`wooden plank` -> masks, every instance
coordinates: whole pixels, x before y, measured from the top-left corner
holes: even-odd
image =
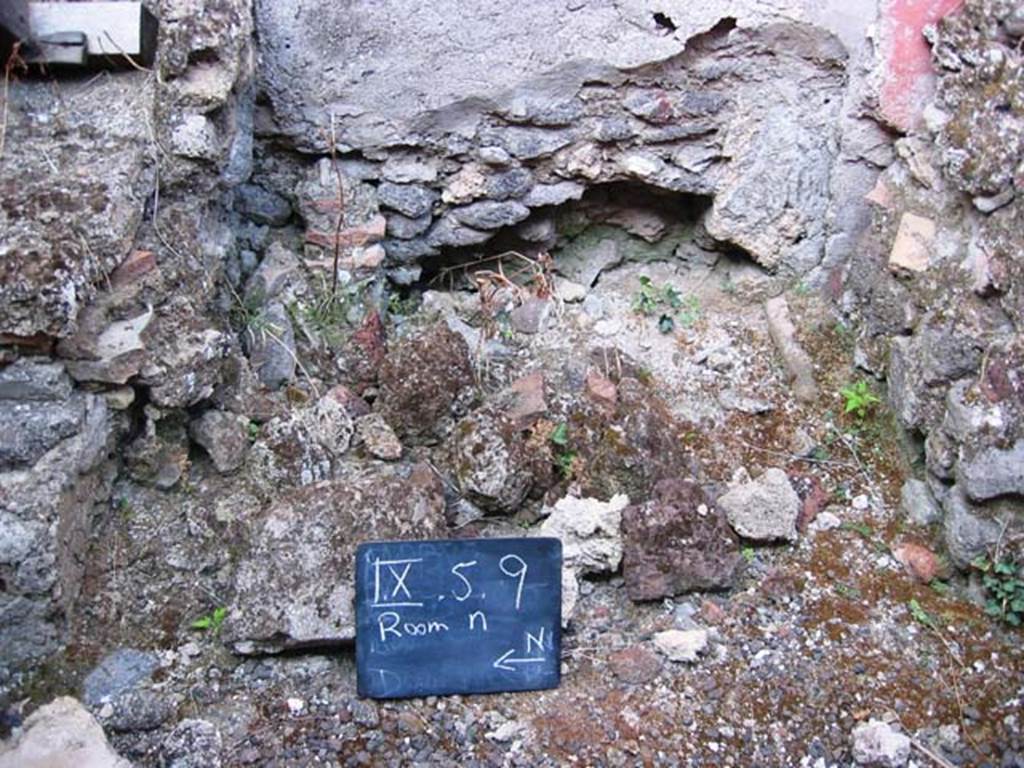
[[[86,35],[88,53],[92,56],[103,55],[118,56],[122,54],[137,56],[147,53],[143,24],[144,9],[141,2],[33,2],[29,3],[29,25],[34,38],[45,38],[55,34],[80,31]]]
[[[62,32],[35,39],[32,46],[24,56],[26,61],[32,63],[64,64],[83,65],[87,60],[86,36],[80,32]]]

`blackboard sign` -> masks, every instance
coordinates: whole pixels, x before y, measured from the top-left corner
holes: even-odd
[[[359,545],[356,556],[356,648],[358,691],[361,696],[387,698],[532,690],[556,687],[560,680],[561,580],[562,548],[557,538],[492,539],[376,542]]]

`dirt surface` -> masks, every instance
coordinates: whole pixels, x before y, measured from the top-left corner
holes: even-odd
[[[698,275],[660,263],[624,266],[603,275],[592,291],[605,309],[597,321],[576,304],[563,304],[540,334],[503,333],[505,352],[480,369],[485,389],[497,390],[526,372],[542,369],[552,391],[549,419],[558,422],[568,405],[558,394],[592,350],[613,341],[628,364],[639,366],[683,426],[680,438],[698,462],[702,483],[723,490],[740,467],[754,478],[769,467],[783,468],[805,503],[796,545],[743,543],[744,573],[735,589],[636,605],[627,598],[620,574],[585,580],[575,616],[563,637],[563,680],[560,689],[532,693],[377,702],[356,698],[353,649],[242,660],[225,651],[214,634],[187,628],[201,606],[226,593],[219,570],[231,559],[235,529],[227,510],[208,518],[202,500],[222,482],[197,455],[184,493],[172,507],[128,485],[120,490],[121,516],[95,541],[96,562],[84,587],[91,606],[81,617],[80,644],[70,666],[85,669],[112,646],[162,648],[152,690],[177,702],[176,719],[198,716],[217,725],[224,765],[849,765],[853,727],[870,719],[885,719],[914,738],[917,764],[929,764],[928,751],[956,765],[1018,766],[1024,746],[1019,723],[1024,663],[1019,634],[993,623],[975,603],[978,587],[960,580],[920,583],[904,570],[892,551],[905,542],[936,548],[936,531],[911,527],[898,510],[900,484],[909,471],[897,432],[883,405],[874,406],[863,419],[844,413],[839,389],[855,379],[847,336],[815,297],[798,288],[787,295],[799,338],[814,361],[820,399],[807,405],[795,402],[764,322],[757,290],[730,287],[728,262]],[[197,574],[178,578],[180,593],[168,593],[165,579],[145,570],[153,554],[138,542],[167,547],[167,526],[181,526],[180,547],[191,541],[207,558]],[[667,334],[635,307],[641,276],[677,290],[691,312]],[[695,664],[673,663],[659,654],[651,640],[656,631],[697,628],[709,630],[708,650]],[[165,733],[159,728],[110,734],[115,748],[141,765],[158,765]],[[514,518],[486,518],[455,532],[459,536],[521,535],[541,504],[535,499]],[[757,401],[756,414],[725,408],[719,394],[727,388]],[[32,697],[65,689],[75,674],[61,671]],[[455,296],[473,323],[476,296]],[[594,327],[607,320],[614,339],[603,337]],[[570,476],[552,494],[573,488]]]

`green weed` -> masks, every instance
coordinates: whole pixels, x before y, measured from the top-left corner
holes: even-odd
[[[566,446],[568,443],[568,426],[565,422],[557,425],[550,435],[550,441],[556,445],[561,446]]]
[[[575,451],[566,451],[556,454],[556,463],[563,478],[567,478],[571,476],[574,462],[577,455]]]
[[[658,304],[658,300],[655,289],[650,278],[646,276],[639,276],[640,287],[634,296],[633,307],[634,311],[645,316],[650,316],[656,309]]]
[[[554,452],[555,463],[564,479],[570,477],[572,469],[577,453],[568,448],[569,439],[568,426],[565,422],[557,425],[550,435],[549,439],[553,445],[557,446],[561,449]]]
[[[844,399],[844,413],[852,413],[857,419],[862,420],[872,411],[875,405],[882,401],[873,393],[867,381],[860,380],[841,389],[840,393]]]
[[[293,317],[301,318],[303,324],[333,347],[345,340],[350,314],[354,308],[363,303],[365,290],[370,282],[370,278],[339,287],[333,291],[324,283],[314,291],[310,299],[301,303],[294,303],[288,307]]]
[[[244,299],[235,294],[235,299],[229,311],[229,318],[233,327],[244,331],[259,330],[258,326],[262,322],[261,315],[262,302],[260,296],[254,294]]]
[[[652,316],[660,311],[658,322],[659,331],[665,334],[673,333],[677,322],[684,327],[691,327],[700,317],[700,303],[696,296],[688,295],[684,296],[671,285],[667,285],[657,288],[648,276],[640,276],[638,279],[640,286],[633,299],[633,311],[646,317]]]
[[[913,619],[918,623],[930,629],[937,630],[937,624],[935,618],[926,611],[919,603],[916,599],[911,599],[908,604],[908,608]]]
[[[838,595],[847,599],[852,600],[860,599],[863,596],[860,590],[851,586],[840,582],[835,585],[835,590]]]
[[[416,303],[414,297],[402,298],[398,293],[394,293],[389,296],[388,303],[388,312],[393,315],[402,316],[408,316],[414,313],[416,308]]]
[[[124,522],[130,522],[135,516],[135,511],[130,501],[127,497],[123,497],[118,500],[116,507]]]
[[[699,301],[697,297],[691,295],[686,297],[681,306],[678,315],[680,324],[684,327],[690,327],[696,323],[700,318],[701,310]]]
[[[1018,576],[1020,568],[1015,562],[1003,559],[995,560],[982,556],[972,561],[972,566],[982,573],[982,582],[987,594],[985,609],[987,615],[1001,620],[1014,627],[1020,627],[1024,621],[1024,581]]]
[[[849,522],[844,522],[841,526],[841,530],[851,531],[857,533],[865,539],[871,539],[874,534],[874,529],[869,525],[865,523]]]
[[[228,611],[226,607],[219,607],[214,609],[212,613],[202,616],[191,623],[191,628],[195,630],[208,631],[215,636],[219,634],[222,625],[227,616]]]

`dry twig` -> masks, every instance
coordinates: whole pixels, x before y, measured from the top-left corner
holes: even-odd
[[[921,742],[915,739],[911,739],[911,745],[942,768],[956,768],[950,762]]]
[[[279,330],[270,323],[266,323],[257,330],[247,324],[245,331],[255,343],[257,339],[256,332],[268,337],[288,353],[309,384],[315,398],[320,400],[320,392],[308,370],[301,361],[293,350],[289,348],[275,331]],[[245,304],[234,287],[228,279],[225,283],[238,307],[245,309]]]
[[[861,459],[853,442],[848,435],[841,430],[836,428],[834,424],[828,424],[829,428],[833,431],[856,462],[857,468],[867,485],[870,493],[876,505],[880,506],[884,504],[884,498],[881,493],[871,474]]]
[[[120,47],[107,30],[104,30],[104,35],[117,50],[122,57],[135,69],[142,72],[150,72],[151,70],[139,64],[128,54],[124,50],[121,46]]]
[[[10,81],[15,70],[24,71],[27,67],[20,55],[20,40],[14,45],[5,63],[4,70],[3,99],[2,114],[0,114],[0,160],[3,159],[8,122],[8,110]]]
[[[333,247],[333,265],[331,297],[335,296],[337,291],[341,244],[341,232],[344,224],[345,204],[343,178],[337,162],[335,115],[331,111],[330,116],[330,130],[328,134],[325,130],[325,137],[328,142],[332,169],[336,177],[338,201],[338,211],[335,225]]]
[[[732,440],[741,444],[747,448],[753,450],[763,453],[787,458],[791,461],[798,461],[816,465],[840,467],[855,471],[860,470],[858,466],[848,462],[844,462],[827,459],[823,459],[807,456],[801,456],[790,452],[774,450],[755,445],[738,437],[732,438]]]

